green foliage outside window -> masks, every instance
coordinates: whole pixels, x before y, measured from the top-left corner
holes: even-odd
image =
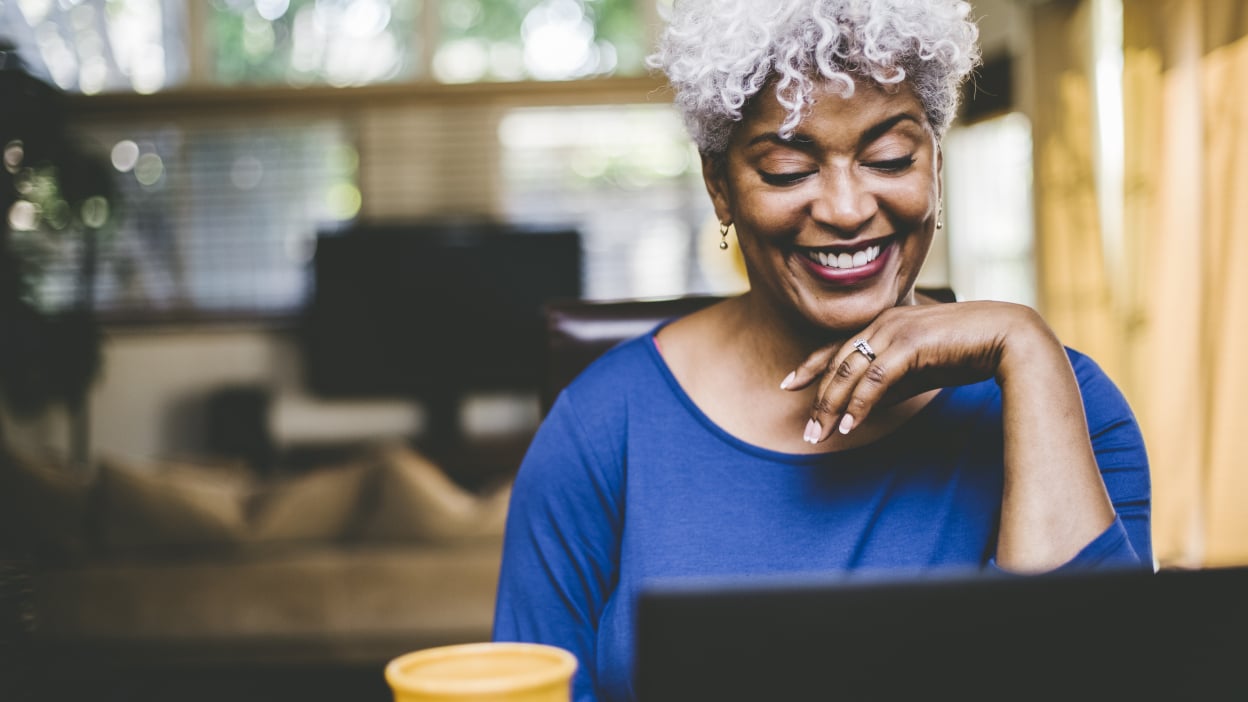
[[[427,0],[241,0],[214,0],[209,14],[214,80],[221,83],[272,83],[349,85],[426,78],[442,82],[473,82],[483,80],[569,79],[606,75],[638,75],[644,70],[645,40],[635,0]],[[430,67],[420,66],[423,12],[436,12],[437,41]]]
[[[441,41],[432,66],[433,78],[446,82],[468,82],[485,79],[570,79],[598,75],[638,75],[644,70],[645,40],[635,0],[441,0]]]
[[[253,83],[303,85],[307,84],[354,85],[408,79],[416,72],[419,55],[417,24],[421,4],[415,0],[214,0],[207,13],[207,32],[212,52],[212,80],[224,84]]]
[[[558,80],[643,74],[648,45],[647,8],[667,0],[83,0],[8,4],[0,0],[0,30],[20,45],[35,73],[69,91],[89,93],[129,90],[146,93],[175,88],[189,80],[215,85],[317,85],[346,86],[405,81],[468,82],[499,80]],[[205,62],[194,61],[191,36],[202,40]]]

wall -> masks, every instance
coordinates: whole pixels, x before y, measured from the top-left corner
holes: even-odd
[[[287,334],[254,326],[225,326],[208,328],[109,330],[103,343],[101,370],[90,394],[89,411],[92,450],[95,456],[140,459],[188,455],[205,445],[205,401],[214,390],[233,384],[254,384],[266,387],[292,386],[297,357]],[[14,444],[32,451],[47,447],[60,455],[68,454],[68,420],[65,412],[55,408],[42,417],[29,420],[7,417],[6,428]]]
[[[264,324],[115,329],[107,332],[102,351],[102,370],[90,393],[89,409],[92,458],[97,459],[122,459],[142,465],[161,460],[201,460],[213,458],[209,432],[209,403],[215,394],[230,388],[254,388],[269,392],[268,407],[260,420],[279,450],[359,442],[421,438],[426,425],[425,409],[414,399],[327,399],[314,396],[304,387],[298,342],[289,328]],[[467,436],[477,439],[513,438],[531,433],[541,416],[536,393],[474,393],[463,398],[460,421]],[[50,452],[60,457],[69,457],[70,419],[63,409],[55,408],[36,418],[22,419],[7,414],[0,408],[5,438],[26,453]]]
[[[212,392],[233,385],[254,385],[275,390],[294,385],[293,371],[297,369],[295,350],[285,334],[261,327],[233,327],[110,332],[105,346],[102,372],[91,398],[92,431],[97,455],[119,455],[135,457],[179,456],[205,448],[206,401]]]

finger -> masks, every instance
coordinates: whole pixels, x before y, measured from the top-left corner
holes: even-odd
[[[793,391],[804,389],[826,372],[829,362],[839,350],[841,345],[834,344],[820,348],[807,357],[804,361],[781,382],[780,389]]]
[[[893,368],[898,356],[895,350],[884,362],[878,358],[866,367],[852,390],[837,429],[842,434],[846,434],[866,420],[875,406],[883,399],[898,378]]]
[[[845,345],[834,357],[827,373],[823,375],[812,406],[811,417],[804,431],[803,438],[810,443],[818,443],[826,439],[834,431],[852,428],[856,418],[847,419],[846,408],[854,390],[864,373],[868,372],[872,362],[865,354],[851,345]]]

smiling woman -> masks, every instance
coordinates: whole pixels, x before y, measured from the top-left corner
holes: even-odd
[[[751,103],[722,157],[706,159],[706,179],[719,220],[735,224],[755,297],[773,296],[767,306],[790,310],[830,330],[860,330],[885,307],[907,301],[932,241],[939,199],[939,159],[935,135],[914,92],[908,87],[889,89],[868,82],[846,99],[824,85],[812,92],[808,116],[790,138],[781,137],[786,111],[772,92]]]
[[[575,699],[632,700],[637,595],[656,579],[965,570],[1031,573],[1070,569],[1151,566],[1149,469],[1137,425],[1119,391],[1090,358],[1065,347],[1037,312],[1022,305],[992,301],[940,303],[916,293],[915,283],[940,222],[942,142],[957,105],[959,87],[977,61],[976,32],[968,4],[954,0],[787,0],[771,3],[677,0],[653,64],[665,70],[701,157],[703,180],[723,231],[735,226],[750,290],[665,324],[608,352],[562,392],[535,438],[514,485],[495,620],[495,638],[559,645],[579,656]]]

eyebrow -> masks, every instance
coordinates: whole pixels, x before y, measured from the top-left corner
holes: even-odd
[[[887,133],[902,122],[909,121],[921,126],[922,122],[919,117],[909,112],[902,112],[891,116],[872,126],[866,130],[859,142],[860,147],[867,145]],[[747,143],[747,147],[763,142],[769,142],[785,146],[801,146],[813,144],[813,139],[799,132],[794,134],[791,139],[784,139],[776,132],[766,132],[756,136]]]

